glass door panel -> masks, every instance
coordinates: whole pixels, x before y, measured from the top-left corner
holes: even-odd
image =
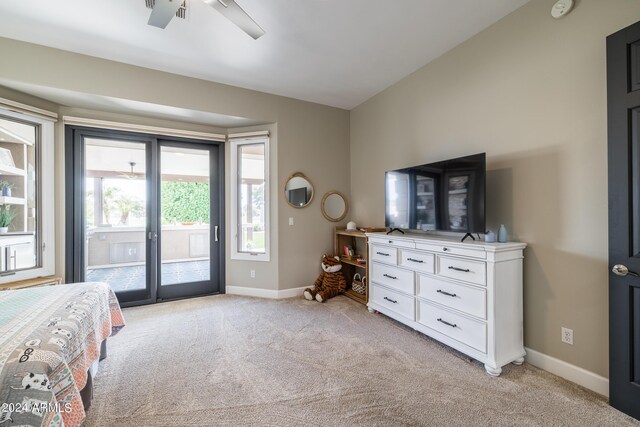
[[[117,294],[148,290],[147,269],[147,161],[146,144],[112,139],[85,138],[84,199],[85,240],[84,273],[85,281],[98,281],[108,283]]]
[[[212,157],[212,147],[205,145],[199,147],[195,144],[166,143],[160,146],[160,188],[159,192],[160,210],[160,282],[159,297],[164,298],[174,298],[196,294],[213,292],[212,275],[213,266],[211,254],[211,245],[217,231],[211,216],[212,198],[211,173]]]
[[[72,213],[67,220],[67,282],[96,281],[105,282],[113,288],[122,304],[133,305],[220,292],[224,292],[224,244],[223,240],[224,180],[223,147],[217,143],[161,139],[157,136],[107,130],[67,127],[71,134],[67,141],[66,160],[71,167],[67,172],[67,209]]]

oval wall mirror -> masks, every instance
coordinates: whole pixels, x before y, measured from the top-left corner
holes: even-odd
[[[303,208],[310,204],[314,195],[314,189],[312,183],[305,175],[300,172],[296,172],[289,177],[285,183],[284,194],[286,201],[292,206],[298,208]]]
[[[348,203],[346,198],[340,191],[328,191],[323,197],[321,205],[322,213],[327,220],[334,222],[338,222],[345,218],[348,212]]]

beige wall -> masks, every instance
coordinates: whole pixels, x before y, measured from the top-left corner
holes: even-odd
[[[302,171],[313,181],[318,195],[334,188],[349,194],[349,113],[345,110],[152,70],[8,39],[0,38],[0,51],[4,55],[0,65],[0,79],[29,84],[187,109],[249,118],[261,122],[277,124],[277,142],[273,144],[277,169],[272,171],[271,178],[274,191],[282,190],[285,178],[295,171]],[[334,224],[327,221],[321,216],[318,196],[306,209],[295,209],[288,206],[278,192],[271,222],[277,239],[270,266],[236,262],[228,267],[227,285],[258,287],[275,290],[306,286],[313,283],[319,271],[319,257],[332,248],[332,232]],[[59,130],[56,153],[57,181],[56,204],[59,225],[63,224],[64,212],[64,160],[63,141]],[[110,113],[84,111],[72,108],[61,108],[61,113],[103,119],[119,115]],[[123,121],[146,124],[154,119],[124,116],[118,116]],[[177,128],[202,131],[202,124],[174,123]],[[257,279],[250,279],[248,271],[255,266]],[[296,226],[287,226],[290,215],[296,219]],[[58,255],[62,255],[62,239],[58,238]],[[64,266],[59,256],[57,265],[59,274]]]
[[[580,0],[571,14],[557,21],[548,16],[554,0],[534,0],[530,3],[437,60],[349,112],[338,109],[0,38],[0,79],[194,110],[245,117],[269,123],[275,139],[271,152],[278,171],[272,174],[272,229],[273,233],[271,264],[227,262],[228,284],[273,289],[285,289],[309,284],[317,276],[319,255],[332,250],[331,232],[334,225],[323,219],[319,203],[324,192],[334,189],[344,191],[350,198],[352,212],[346,217],[364,225],[381,225],[384,221],[384,170],[483,151],[488,153],[488,227],[493,229],[505,222],[513,238],[528,242],[525,265],[525,340],[526,346],[606,376],[608,339],[605,36],[640,19],[640,3],[635,0]],[[310,207],[300,210],[287,205],[282,194],[285,178],[297,170],[305,173],[314,183],[316,194]],[[56,152],[58,221],[63,223],[63,149],[59,131]],[[569,346],[560,343],[560,325],[575,329],[575,345]],[[112,114],[61,108],[62,113],[110,118]],[[25,102],[31,98],[0,88],[0,95]],[[125,116],[121,120],[146,123],[151,120]],[[175,126],[190,129],[203,126],[176,122]],[[249,279],[249,268],[256,268],[257,279]],[[296,226],[288,226],[288,217],[294,217]],[[51,104],[33,100],[45,109]]]
[[[607,240],[607,203],[605,41],[606,36],[640,19],[640,2],[628,0],[581,0],[573,12],[560,20],[551,19],[549,11],[555,0],[533,0],[525,6],[433,62],[351,111],[351,183],[354,214],[359,221],[375,224],[384,223],[384,170],[486,151],[488,156],[487,197],[488,228],[496,230],[501,222],[507,226],[512,239],[529,243],[525,260],[525,345],[604,376],[608,375]],[[560,326],[574,328],[574,346],[561,344]]]

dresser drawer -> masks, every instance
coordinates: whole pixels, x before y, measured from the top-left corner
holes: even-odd
[[[410,240],[396,239],[391,236],[386,237],[378,236],[374,236],[369,237],[369,241],[374,244],[390,245],[403,248],[416,248],[415,240]]]
[[[486,259],[486,253],[484,249],[480,248],[461,247],[453,246],[448,246],[444,241],[442,245],[438,245],[433,243],[424,243],[416,242],[416,248],[418,249],[432,251],[438,253],[455,255],[480,259]]]
[[[370,260],[392,265],[397,265],[397,248],[379,245],[372,245],[371,250],[370,257],[372,259]]]
[[[486,289],[451,282],[439,279],[433,276],[419,275],[417,294],[420,297],[456,310],[484,319],[486,319]]]
[[[374,283],[371,285],[370,294],[370,299],[375,303],[399,314],[411,320],[415,320],[415,303],[414,297],[405,295]]]
[[[482,352],[486,354],[487,342],[487,332],[485,323],[477,320],[472,319],[418,299],[418,322],[428,327]]]
[[[437,274],[441,276],[472,283],[485,286],[486,282],[486,266],[484,262],[438,256],[437,261],[438,267]]]
[[[431,253],[405,250],[403,248],[400,255],[400,265],[404,267],[413,269],[420,272],[430,273],[434,273],[435,256]]]
[[[387,286],[399,291],[414,295],[415,290],[414,281],[414,272],[393,267],[377,263],[373,263],[372,266],[371,276],[373,281]]]

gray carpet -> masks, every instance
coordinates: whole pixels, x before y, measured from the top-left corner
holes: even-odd
[[[315,425],[320,426],[365,425],[572,425],[636,425],[640,423],[609,407],[604,399],[589,391],[529,365],[506,367],[499,379],[488,376],[480,364],[379,314],[371,314],[361,305],[344,297],[337,297],[324,304],[298,298],[279,301],[224,295],[158,304],[124,310],[127,326],[109,341],[109,357],[101,363],[101,371],[95,381],[95,396],[84,426],[118,426]]]

